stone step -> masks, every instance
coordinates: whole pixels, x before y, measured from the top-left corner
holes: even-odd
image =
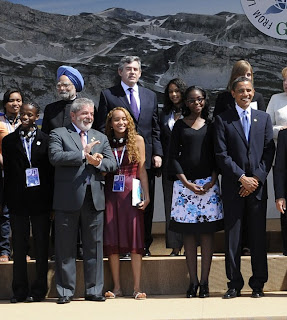
[[[184,296],[189,284],[189,280],[185,257],[180,255],[179,257],[147,257],[143,258],[142,271],[142,289],[150,295],[180,295]],[[268,254],[269,279],[264,288],[266,292],[287,290],[287,280],[286,273],[287,257],[277,254]],[[227,281],[225,271],[224,254],[215,254],[212,262],[209,281],[210,289],[211,294],[217,293],[221,294],[224,293],[227,287]],[[13,261],[0,264],[0,300],[9,299],[12,295],[11,285],[12,281]],[[128,259],[121,261],[121,269],[122,289],[125,295],[132,295],[133,285],[131,263]],[[245,284],[243,291],[249,292],[248,280],[251,275],[250,257],[242,257],[242,261],[241,266]],[[77,261],[77,284],[75,297],[82,297],[84,293],[83,278],[83,265],[82,261]],[[51,298],[56,297],[56,292],[54,278],[54,262],[49,262],[48,282],[49,290],[47,296]],[[113,284],[108,262],[106,258],[104,260],[105,282],[104,291],[112,289]],[[33,279],[35,270],[35,261],[28,262],[28,268],[29,280]],[[198,257],[198,269],[200,274],[201,257]]]
[[[280,223],[280,219],[267,219],[266,236],[266,241],[267,251],[271,253],[283,252],[282,240]],[[152,255],[160,256],[161,255],[167,256],[171,253],[171,249],[166,249],[165,238],[165,223],[161,222],[153,223],[153,231],[152,229],[153,239],[154,239],[150,249]],[[224,248],[224,232],[220,231],[215,234],[215,253],[224,253],[225,249]],[[182,249],[182,255],[184,250]]]

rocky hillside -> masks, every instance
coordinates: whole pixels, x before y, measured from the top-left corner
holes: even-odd
[[[0,90],[3,94],[7,87],[18,86],[23,90],[28,98],[36,101],[44,108],[46,104],[57,99],[55,88],[55,77],[58,66],[65,64],[71,65],[79,69],[84,76],[86,84],[85,89],[81,95],[90,97],[97,103],[101,89],[117,83],[117,64],[121,57],[126,54],[139,55],[143,62],[143,72],[141,84],[158,92],[159,101],[162,101],[162,93],[167,82],[174,77],[181,77],[189,84],[199,84],[211,91],[212,101],[216,96],[217,92],[226,87],[231,67],[236,60],[244,58],[249,60],[255,70],[255,84],[258,91],[262,92],[267,102],[271,94],[281,91],[280,70],[287,65],[287,42],[265,36],[252,26],[245,16],[226,12],[215,15],[203,15],[179,13],[175,15],[155,17],[146,16],[136,12],[113,8],[97,14],[87,13],[71,16],[45,13],[23,6],[0,0]]]

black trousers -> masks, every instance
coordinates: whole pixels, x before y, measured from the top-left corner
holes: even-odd
[[[251,256],[252,275],[249,280],[249,285],[252,289],[257,288],[263,288],[268,278],[266,239],[266,218],[267,200],[258,200],[255,196],[251,195],[242,199],[239,196],[231,202],[225,203],[223,201],[225,217],[225,241],[226,251],[225,256],[226,272],[227,278],[231,281],[227,284],[229,288],[234,288],[241,290],[244,284],[244,281],[240,270],[241,254],[242,230],[244,217],[248,226],[248,234]]]
[[[144,215],[144,225],[145,235],[144,237],[145,247],[148,250],[153,241],[152,232],[152,224],[154,208],[154,204],[155,184],[155,171],[152,169],[147,169],[149,188],[150,202],[148,206],[146,207]]]
[[[28,296],[32,296],[38,298],[43,299],[47,292],[48,255],[49,237],[49,217],[48,213],[40,215],[30,216],[24,216],[15,214],[10,211],[10,217],[12,233],[13,255],[13,278],[12,287],[14,296],[18,298],[24,299]],[[29,288],[26,256],[29,246],[30,230],[30,226],[32,226],[32,232],[34,244],[36,263],[36,276],[35,280]]]

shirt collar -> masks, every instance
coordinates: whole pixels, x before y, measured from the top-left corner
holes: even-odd
[[[242,114],[242,112],[246,111],[248,117],[249,116],[251,115],[251,108],[250,104],[246,110],[245,108],[245,110],[240,107],[237,103],[235,103],[235,107],[237,112],[240,118]]]
[[[128,90],[128,94],[129,93],[128,89],[131,88],[131,87],[126,84],[122,81],[121,80],[121,85],[125,92],[127,93]],[[138,93],[138,85],[136,84],[132,87],[135,92]]]
[[[79,135],[82,130],[77,127],[73,122],[72,124],[76,130]],[[85,136],[87,136],[87,131],[84,131]]]

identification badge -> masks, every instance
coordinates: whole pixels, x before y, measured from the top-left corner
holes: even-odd
[[[112,191],[115,192],[124,192],[125,186],[125,176],[123,175],[116,175],[115,174],[113,183],[113,187]]]
[[[29,168],[25,170],[26,176],[26,183],[27,187],[32,187],[41,185],[40,184],[40,180],[39,175],[38,168]]]

